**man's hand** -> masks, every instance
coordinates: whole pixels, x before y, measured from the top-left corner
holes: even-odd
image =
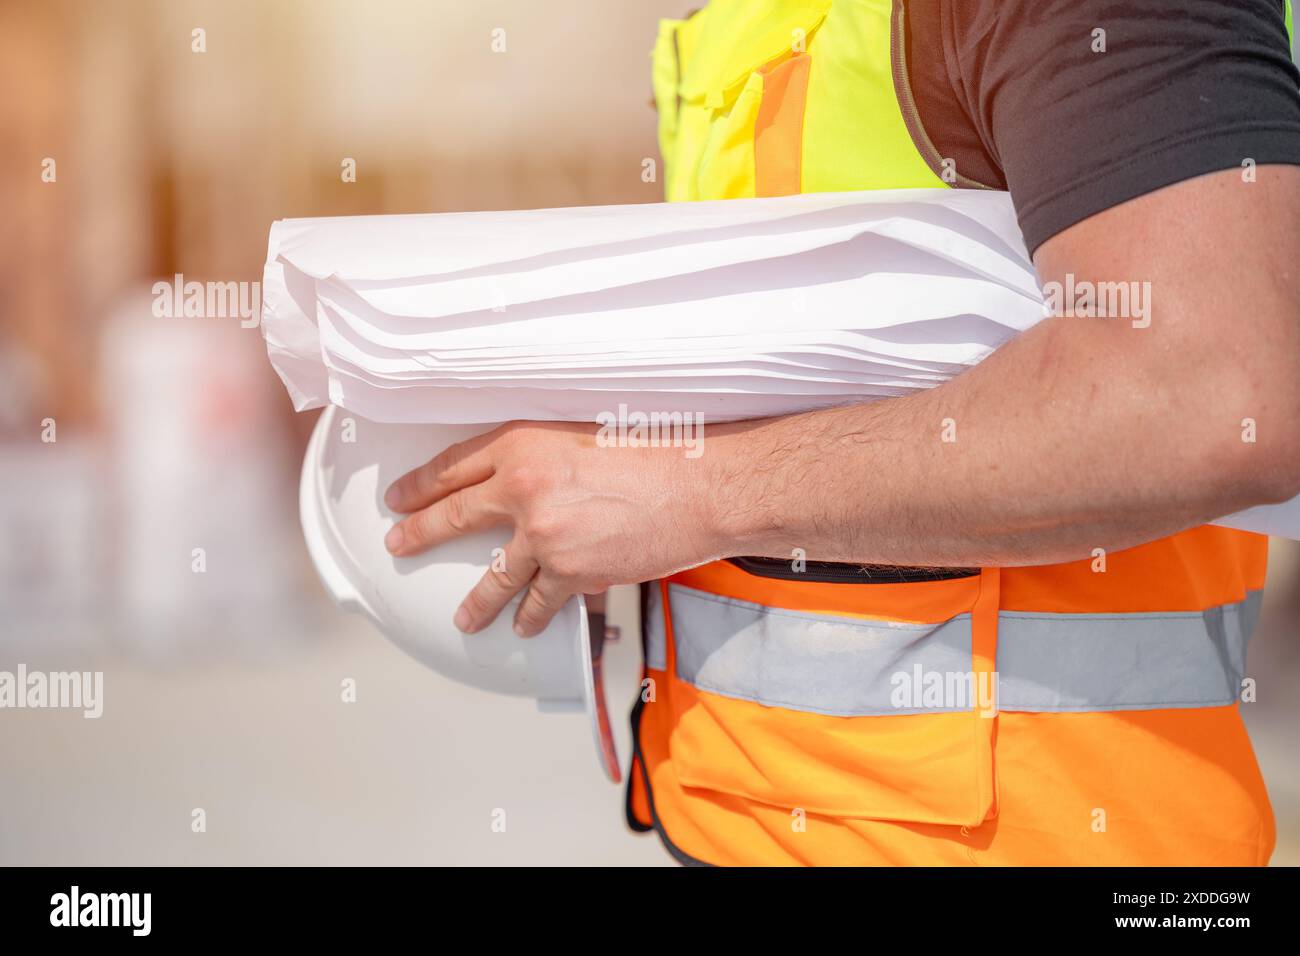
[[[515,422],[449,448],[423,466],[403,476],[387,490],[386,504],[407,516],[391,530],[385,544],[395,556],[413,555],[460,535],[503,524],[514,526],[514,536],[505,548],[504,571],[489,570],[456,612],[455,625],[466,633],[488,626],[518,592],[529,589],[515,615],[515,631],[524,637],[538,634],[574,593],[600,594],[612,585],[648,581],[720,557],[711,512],[715,497],[699,460],[687,458],[680,448],[601,447],[596,440],[596,425],[559,423]]]

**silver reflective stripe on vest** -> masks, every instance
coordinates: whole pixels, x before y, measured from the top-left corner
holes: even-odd
[[[649,598],[644,607],[645,618],[644,629],[646,633],[645,656],[645,664],[647,668],[662,671],[666,670],[666,635],[663,610],[659,583],[653,582],[648,585]]]
[[[1198,612],[1169,612],[1126,614],[1044,614],[1004,611],[999,614],[997,662],[1001,710],[1056,712],[1197,707],[1229,704],[1238,697],[1244,672],[1247,640],[1257,618],[1261,592],[1255,591],[1243,601]]]
[[[967,710],[975,703],[936,704],[917,707],[920,698],[901,691],[909,681],[940,674],[951,680],[969,674],[971,663],[971,618],[965,613],[938,625],[902,624],[778,609],[673,584],[669,585],[678,677],[704,691],[766,705],[835,716],[873,716]],[[1221,706],[1236,701],[1244,671],[1246,645],[1258,615],[1261,592],[1253,591],[1241,602],[1197,612],[1109,614],[1052,614],[1000,611],[997,642],[997,708],[1005,711],[1070,712]],[[666,668],[665,630],[659,588],[651,584],[647,612],[647,667]]]

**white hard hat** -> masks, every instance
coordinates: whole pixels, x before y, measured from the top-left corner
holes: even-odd
[[[475,634],[463,634],[451,623],[456,608],[492,564],[494,549],[505,546],[512,532],[504,527],[464,536],[414,557],[395,558],[384,549],[383,536],[399,517],[383,504],[383,493],[391,482],[452,444],[492,429],[493,425],[398,425],[373,423],[331,405],[319,417],[306,452],[300,483],[300,516],[309,553],[325,587],[342,609],[364,614],[390,639],[411,655],[453,681],[500,693],[535,698],[541,711],[585,710],[590,718],[598,756],[607,776],[616,782],[620,776],[601,679],[600,654],[604,633],[592,634],[582,596],[570,600],[540,636],[522,640],[511,630],[516,598],[489,627]]]

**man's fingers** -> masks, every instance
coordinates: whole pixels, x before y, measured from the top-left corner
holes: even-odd
[[[424,508],[455,491],[488,480],[494,473],[491,445],[497,430],[450,446],[425,464],[405,474],[390,485],[385,494],[384,503],[395,512],[408,513]]]
[[[510,541],[500,556],[503,562],[498,565],[495,558],[493,564],[463,601],[456,613],[454,623],[459,630],[466,633],[474,633],[489,625],[517,594],[527,586],[538,570],[537,563],[526,549],[517,543],[517,539]]]
[[[492,486],[489,482],[474,485],[452,493],[403,519],[389,531],[385,539],[385,546],[394,556],[407,556],[419,553],[459,536],[496,525],[506,519],[505,514],[491,503],[488,489]]]
[[[560,611],[572,594],[542,569],[533,579],[525,596],[516,611],[514,629],[520,637],[532,637],[542,632],[556,613]]]

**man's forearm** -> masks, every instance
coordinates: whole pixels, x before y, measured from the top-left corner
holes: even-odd
[[[727,553],[787,556],[800,547],[809,559],[913,565],[996,566],[1054,563],[1136,545],[1256,504],[1287,499],[1300,492],[1300,269],[1300,166],[1260,166],[1257,182],[1227,170],[1172,185],[1094,215],[1050,239],[1035,254],[1035,265],[1044,281],[1140,281],[1150,289],[1144,324],[1121,318],[1056,317],[1040,323],[961,376],[930,392],[883,402],[712,429],[710,452],[718,547]]]
[[[1187,366],[1151,368],[1151,349],[1136,347],[1150,331],[1117,326],[1115,320],[1059,318],[1042,323],[947,385],[916,396],[713,429],[708,453],[725,493],[718,495],[716,520],[725,551],[786,557],[799,547],[813,560],[947,566],[1042,564],[1078,559],[1100,547],[1110,551],[1151,540],[1285,494],[1267,445],[1243,440],[1243,419],[1253,419],[1260,428],[1294,428],[1267,394],[1267,384],[1230,374],[1190,376]]]

